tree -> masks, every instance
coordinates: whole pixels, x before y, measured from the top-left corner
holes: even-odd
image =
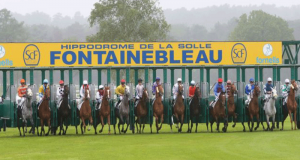
[[[229,39],[233,41],[277,41],[290,40],[294,40],[293,31],[293,29],[289,28],[288,24],[286,21],[279,17],[268,14],[260,10],[261,11],[252,11],[248,17],[244,13],[239,19],[239,21],[237,26],[231,34]]]
[[[1,10],[0,11],[0,42],[21,42],[25,41],[27,37],[27,33],[23,25],[25,23],[21,22],[19,23],[16,19],[12,17],[11,13],[7,9],[3,9]]]
[[[170,27],[170,26],[166,21],[163,12],[161,8],[157,6],[157,0],[100,0],[100,2],[94,4],[94,8],[91,13],[89,20],[90,26],[99,25],[99,32],[96,34],[87,37],[87,41],[92,42],[114,42],[118,41],[119,42],[128,41],[132,42],[137,41],[161,41],[165,40]]]

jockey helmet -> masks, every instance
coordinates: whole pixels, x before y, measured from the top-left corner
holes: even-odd
[[[140,78],[139,77],[138,82],[142,82],[142,79]]]
[[[218,81],[218,83],[222,83],[223,82],[222,78],[219,78]]]
[[[88,83],[87,80],[84,80],[83,83],[85,85],[89,84]]]
[[[267,80],[269,81],[267,82],[272,82],[272,78],[269,77]]]
[[[254,82],[254,78],[250,78],[249,82]]]
[[[123,80],[122,78],[121,83],[125,83],[126,82],[124,78]]]
[[[191,85],[195,86],[193,85],[195,85],[195,81],[193,79],[191,82]]]
[[[20,82],[21,83],[25,83],[25,79],[21,79]]]
[[[100,84],[99,89],[103,89],[104,87],[105,86],[101,85]]]
[[[285,83],[290,83],[289,79],[285,79]]]
[[[231,84],[232,83],[230,79],[229,81],[228,79],[227,84]]]
[[[65,81],[61,80],[59,82],[60,85],[64,84],[64,82]]]
[[[160,78],[158,77],[156,77],[156,80],[160,80]]]
[[[49,83],[47,79],[44,79],[43,83],[46,84],[48,84]]]
[[[178,77],[177,82],[181,82],[182,80],[183,79],[179,78]]]

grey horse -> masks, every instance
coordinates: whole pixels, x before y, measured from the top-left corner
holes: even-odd
[[[17,125],[19,130],[20,136],[22,136],[19,123],[19,120],[21,117],[22,121],[23,136],[25,136],[25,133],[27,133],[27,119],[29,119],[31,123],[32,127],[30,131],[33,134],[35,134],[35,127],[33,119],[32,99],[33,94],[32,90],[28,87],[26,93],[25,100],[21,107],[21,109],[22,110],[18,109],[17,116]],[[25,126],[25,130],[24,132],[24,128]]]
[[[265,103],[264,108],[266,116],[267,124],[267,130],[266,128],[267,132],[269,130],[273,131],[273,130],[275,127],[275,117],[276,113],[275,102],[277,98],[277,94],[276,87],[274,88],[272,88],[272,92],[270,97],[269,100]],[[269,118],[271,118],[272,116],[272,127],[270,127]],[[263,123],[262,121],[261,123]]]
[[[129,98],[130,94],[128,86],[126,86],[124,96],[123,94],[123,99],[121,101],[119,110],[117,107],[116,110],[118,110],[114,113],[116,113],[116,117],[120,118],[119,119],[118,127],[120,135],[121,133],[121,132],[126,133],[128,129],[129,125]],[[125,131],[124,129],[124,126],[126,122],[127,126]],[[120,126],[122,123],[122,131],[120,132]]]

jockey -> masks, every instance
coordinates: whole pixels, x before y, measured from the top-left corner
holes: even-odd
[[[178,89],[179,85],[182,85],[182,79],[180,78],[178,78],[177,81],[176,85],[175,83],[172,90],[173,92],[173,106],[174,108],[174,104],[175,104],[178,92]],[[182,98],[184,98],[184,95],[182,95]]]
[[[101,106],[99,105],[101,105],[104,94],[104,86],[103,85],[99,85],[99,89],[96,94],[96,99],[97,103],[96,107],[100,106],[99,107],[99,110]]]
[[[264,93],[265,95],[264,102],[268,101],[267,100],[270,96],[272,92],[273,85],[272,82],[272,78],[269,77],[267,80],[268,81],[266,85],[264,87]]]
[[[56,95],[57,101],[57,106],[59,109],[60,105],[61,101],[62,101],[62,97],[64,92],[64,82],[65,81],[61,80],[59,82],[60,85],[57,89]]]
[[[254,79],[252,78],[250,78],[249,82],[251,83],[247,85],[246,85],[245,89],[245,93],[247,96],[247,100],[245,102],[247,108],[248,106],[249,105],[252,98],[252,93],[255,87],[254,84]]]
[[[18,93],[16,97],[16,101],[18,106],[18,109],[21,109],[21,107],[23,104],[24,103],[27,89],[27,85],[25,84],[25,80],[23,79],[21,79],[20,84],[21,82],[21,86],[18,87]]]
[[[47,79],[44,79],[43,83],[44,84],[40,86],[39,91],[39,98],[40,98],[38,103],[38,107],[40,105],[43,99],[45,92],[46,88],[50,89],[49,88],[48,82],[49,83]]]
[[[219,77],[218,82],[215,86],[214,90],[215,100],[210,103],[209,107],[212,108],[214,107],[215,102],[217,102],[219,98],[219,96],[221,92],[225,92],[225,89],[222,83],[224,81],[222,80],[224,79],[220,78]]]
[[[156,87],[161,84],[160,82],[160,78],[158,77],[156,77],[156,82],[153,83],[152,90],[153,95],[157,94],[156,93]],[[154,97],[155,97],[155,96],[154,95]]]
[[[138,83],[136,87],[136,92],[135,107],[136,107],[139,102],[140,99],[142,98],[144,87],[142,83],[142,79],[140,77],[138,80]]]
[[[289,79],[286,79],[285,81],[285,85],[283,85],[281,86],[283,99],[283,106],[285,106],[287,102],[288,95],[290,88],[289,82],[290,83]]]
[[[126,86],[125,83],[126,82],[125,79],[122,79],[121,81],[121,85],[118,86],[115,90],[115,95],[116,93],[119,97],[119,100],[116,105],[115,107],[118,107],[120,103],[123,98],[123,94],[124,96]]]
[[[189,96],[191,99],[194,95],[196,87],[195,86],[195,82],[193,79],[191,82],[191,86],[189,88]]]
[[[85,89],[88,89],[89,91],[89,87],[88,82],[89,81],[85,80],[84,79],[83,84],[80,89],[80,100],[78,104],[78,107],[79,111],[83,102],[83,100],[85,96]]]
[[[227,95],[227,97],[231,89],[231,84],[232,84],[231,80],[227,80],[226,91]]]

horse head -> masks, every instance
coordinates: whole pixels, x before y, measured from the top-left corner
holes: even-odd
[[[178,86],[178,95],[181,95],[179,96],[183,95],[183,85],[181,84],[179,85]]]
[[[105,87],[104,96],[103,97],[107,99],[111,98],[110,97],[110,87]]]
[[[148,93],[146,88],[143,88],[143,92],[142,99],[144,100],[148,100]]]
[[[64,90],[63,95],[67,97],[68,97],[69,92],[69,88],[68,85],[64,85]]]
[[[201,94],[200,91],[200,87],[198,86],[196,86],[195,93],[194,92],[194,97],[200,98]]]
[[[90,99],[90,92],[88,88],[85,88],[85,99],[88,100]]]
[[[261,91],[260,92],[260,88],[258,84],[255,84],[254,91],[253,92],[253,96],[254,96],[258,97]]]
[[[32,89],[31,89],[29,85],[26,92],[26,96],[28,96],[25,98],[31,99],[33,95]]]
[[[156,97],[162,97],[164,93],[162,85],[160,84],[161,85],[157,85],[156,90]]]
[[[272,89],[272,93],[271,97],[274,99],[277,99],[278,95],[277,94],[276,85],[274,88],[270,88]]]
[[[298,90],[298,86],[295,80],[292,80],[291,83],[290,88],[293,90],[297,91]]]
[[[224,93],[227,93],[222,91],[219,96],[219,100],[220,100],[223,107],[225,106],[226,96],[226,94]]]
[[[45,91],[44,100],[49,100],[50,98],[50,89],[48,87],[48,85]]]
[[[231,86],[231,92],[233,95],[238,92],[235,85],[233,83]]]

